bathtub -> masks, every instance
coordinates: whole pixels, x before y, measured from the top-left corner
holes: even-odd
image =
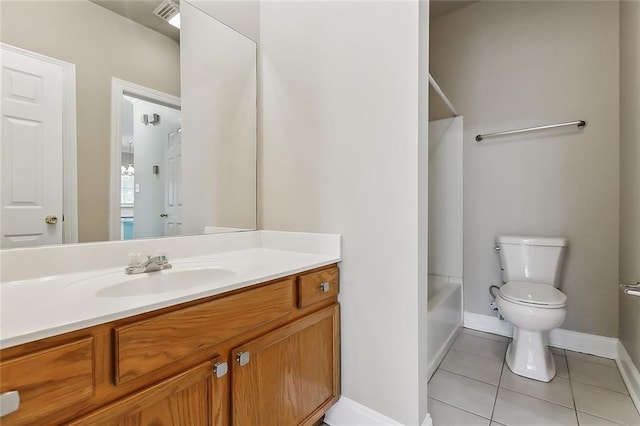
[[[457,334],[461,330],[463,317],[462,308],[462,279],[452,277],[433,275],[429,275],[428,282],[428,321],[427,325],[428,353],[428,377],[431,377],[446,354]]]

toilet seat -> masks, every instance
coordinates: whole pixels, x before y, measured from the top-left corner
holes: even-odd
[[[551,285],[536,282],[512,281],[507,283],[500,288],[499,295],[505,300],[519,305],[532,306],[543,308],[561,308],[566,306],[567,296]]]

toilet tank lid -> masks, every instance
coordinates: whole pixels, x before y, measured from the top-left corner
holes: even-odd
[[[563,247],[568,245],[568,239],[564,237],[543,237],[521,236],[496,236],[496,243],[501,244],[531,245],[542,246],[552,246]]]

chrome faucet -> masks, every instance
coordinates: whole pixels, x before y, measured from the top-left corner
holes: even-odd
[[[172,268],[172,266],[164,254],[153,256],[146,256],[146,260],[139,261],[140,255],[131,255],[131,260],[129,264],[125,269],[125,274],[135,274],[152,272]]]

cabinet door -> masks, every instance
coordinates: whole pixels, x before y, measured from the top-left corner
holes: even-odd
[[[339,392],[339,308],[336,304],[294,322],[233,350],[232,385],[232,423],[237,426],[258,425],[274,425],[283,426],[314,423],[321,418],[328,407],[338,400]]]
[[[208,426],[212,424],[215,414],[212,407],[219,405],[215,403],[215,387],[212,362],[207,362],[115,402],[114,402],[69,424],[74,426],[85,425],[152,426]]]

